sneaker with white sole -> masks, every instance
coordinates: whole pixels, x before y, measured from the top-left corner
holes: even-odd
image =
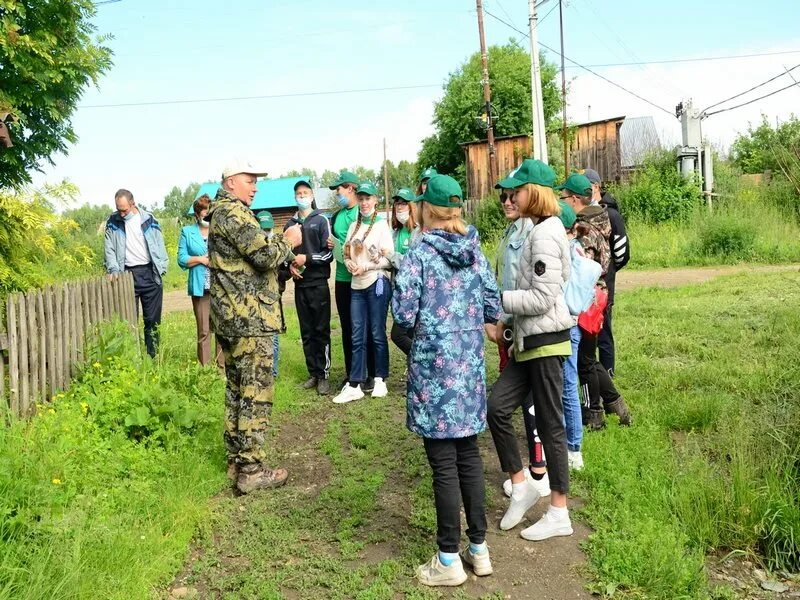
[[[361,389],[360,385],[353,387],[347,384],[342,389],[342,390],[337,396],[333,398],[333,403],[341,404],[346,403],[363,398],[365,393]]]
[[[501,520],[500,527],[503,531],[511,529],[520,523],[528,510],[534,506],[539,499],[540,495],[536,488],[527,481],[525,481],[524,486],[520,491],[512,492],[509,507]]]
[[[549,509],[536,523],[525,529],[520,534],[524,539],[534,541],[540,541],[554,537],[561,536],[569,536],[573,534],[573,529],[568,514],[563,518],[554,517]]]
[[[374,387],[371,396],[374,398],[382,398],[388,396],[388,390],[386,384],[383,379],[384,378],[376,377],[374,379]]]
[[[424,585],[431,586],[458,586],[463,584],[467,579],[467,575],[463,567],[461,560],[455,560],[450,566],[445,566],[439,559],[438,551],[429,562],[417,567],[416,571],[419,582]]]
[[[568,451],[568,465],[570,470],[579,471],[583,469],[584,465],[583,459],[581,451]]]
[[[545,497],[549,496],[551,492],[549,482],[549,477],[546,472],[544,476],[541,480],[534,480],[529,470],[527,467],[523,469],[526,479],[539,491],[541,497]],[[506,497],[510,497],[512,492],[512,484],[511,479],[506,479],[503,484],[503,490]]]
[[[484,552],[477,553],[473,553],[468,545],[460,553],[461,560],[470,567],[471,567],[476,576],[487,576],[493,574],[493,569],[487,548]]]

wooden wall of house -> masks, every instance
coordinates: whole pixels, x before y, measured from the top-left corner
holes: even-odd
[[[583,124],[577,127],[570,145],[569,162],[570,171],[577,171],[589,167],[596,170],[604,181],[611,182],[620,180],[621,174],[621,158],[619,142],[619,130],[622,125],[624,118]]]
[[[465,148],[467,168],[467,198],[480,200],[487,197],[493,192],[496,181],[489,181],[489,159],[488,146],[486,142],[467,144]],[[503,178],[512,170],[518,166],[522,159],[529,157],[532,151],[532,141],[530,136],[515,136],[499,139],[495,141],[499,177]]]

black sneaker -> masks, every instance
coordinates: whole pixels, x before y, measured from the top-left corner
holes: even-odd
[[[375,386],[375,381],[373,377],[368,377],[366,381],[362,385],[362,391],[366,393],[370,393],[374,390]]]
[[[317,393],[320,395],[328,395],[330,392],[330,381],[326,378],[319,378],[317,386]]]

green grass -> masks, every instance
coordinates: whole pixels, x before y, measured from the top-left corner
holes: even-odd
[[[395,377],[390,397],[336,407],[312,394],[298,394],[296,385],[306,377],[295,313],[287,310],[288,333],[281,337],[281,373],[275,390],[273,460],[291,469],[291,484],[274,492],[235,498],[226,489],[221,431],[223,384],[214,371],[194,365],[193,320],[189,312],[167,316],[161,354],[155,362],[137,360],[134,346],[117,327],[99,338],[87,367],[69,392],[27,423],[14,422],[0,433],[0,598],[150,598],[164,595],[175,577],[205,598],[441,598],[440,591],[421,589],[413,579],[413,567],[428,558],[434,547],[435,518],[429,469],[420,440],[405,430],[403,403]],[[586,499],[581,515],[595,530],[585,546],[590,562],[590,586],[602,595],[638,598],[710,598],[730,593],[712,590],[703,567],[706,554],[742,550],[772,569],[800,570],[797,541],[800,536],[800,385],[795,364],[800,347],[800,274],[744,275],[677,290],[640,290],[619,295],[615,317],[620,358],[618,383],[634,411],[635,425],[625,430],[614,425],[585,437],[586,470],[575,479],[575,491]],[[145,405],[150,412],[145,426],[125,425],[125,418]],[[334,337],[334,382],[342,376],[340,348]],[[490,381],[496,374],[496,357],[489,351]],[[514,581],[497,582],[513,595]],[[392,372],[403,372],[396,352]],[[448,597],[471,597],[464,589]],[[486,434],[481,443],[492,450]]]
[[[800,346],[800,320],[796,308],[800,299],[800,275],[744,275],[677,290],[642,290],[618,296],[615,323],[621,360],[618,383],[635,412],[635,426],[625,430],[612,426],[604,433],[587,435],[583,449],[588,463],[579,485],[588,497],[585,515],[595,531],[587,546],[597,591],[623,590],[633,598],[704,598],[711,593],[703,567],[705,554],[738,549],[758,557],[770,569],[800,570],[800,386],[796,361]]]

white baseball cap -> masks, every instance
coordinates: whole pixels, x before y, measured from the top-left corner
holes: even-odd
[[[238,159],[231,162],[223,169],[222,176],[222,181],[237,174],[248,174],[260,177],[267,176],[267,172],[262,171],[255,167],[248,161]]]

